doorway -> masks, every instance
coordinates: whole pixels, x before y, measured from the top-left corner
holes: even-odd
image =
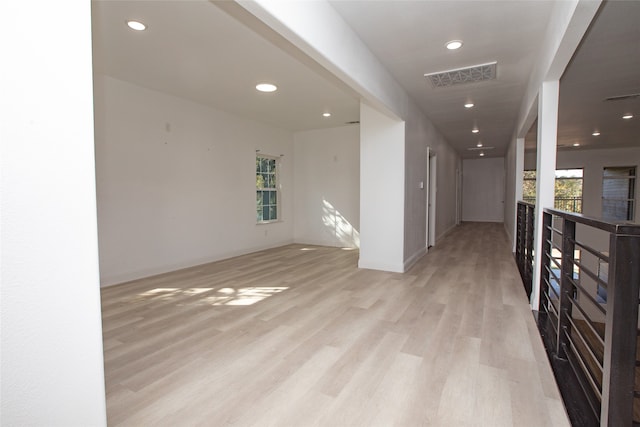
[[[427,250],[435,245],[436,215],[436,194],[437,190],[436,183],[436,156],[433,150],[429,147],[427,147],[427,153],[426,176],[427,180],[426,187],[427,191],[426,198],[426,246]]]

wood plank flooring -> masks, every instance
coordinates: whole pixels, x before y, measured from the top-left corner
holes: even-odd
[[[108,420],[110,426],[463,426],[569,426],[568,420],[501,224],[471,223],[455,228],[406,274],[357,269],[358,252],[333,248],[291,245],[106,288],[102,292],[104,346]]]

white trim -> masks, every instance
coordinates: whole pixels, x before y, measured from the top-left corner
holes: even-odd
[[[439,236],[436,237],[436,243],[445,237],[457,227],[459,225],[454,224],[451,226],[446,230]],[[461,222],[460,226],[462,224]]]
[[[215,256],[210,258],[199,258],[179,263],[142,269],[126,273],[103,277],[100,286],[105,287],[113,286],[136,280],[171,272],[224,260],[235,257],[249,254],[269,249],[272,249],[296,243],[291,239],[267,245],[256,246],[240,250],[228,252],[219,256]]]
[[[411,256],[407,259],[404,262],[404,272],[408,271],[411,267],[417,263],[427,252],[427,248],[421,248]]]
[[[358,268],[363,269],[368,269],[384,271],[391,272],[400,273],[404,273],[404,263],[399,265],[397,264],[390,264],[380,263],[368,261],[362,261],[361,257],[358,263]]]

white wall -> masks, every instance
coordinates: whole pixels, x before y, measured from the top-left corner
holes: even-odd
[[[225,258],[266,248],[293,242],[293,133],[247,120],[185,100],[103,76],[96,76],[95,102],[96,108],[96,157],[101,283],[107,285]],[[262,154],[282,155],[280,173],[282,188],[282,222],[256,226],[255,201],[255,155],[258,148]]]
[[[492,222],[503,222],[504,218],[504,158],[470,159],[463,160],[463,204],[462,217],[463,221]]]
[[[437,183],[436,206],[436,242],[443,237],[456,226],[456,173],[463,170],[462,161],[458,155],[444,139],[441,139],[440,144],[434,144],[433,149],[437,156]]]
[[[30,2],[10,1],[0,3],[0,16],[4,17],[0,32],[3,66],[0,72],[1,148],[0,254],[1,272],[1,337],[0,426],[106,426],[96,223],[92,107],[91,38],[90,2]]]
[[[505,198],[504,221],[504,227],[512,244],[512,249],[514,253],[515,251],[516,218],[517,210],[517,202],[522,199],[522,195],[524,159],[524,138],[518,138],[515,144],[509,144],[505,158]]]
[[[426,222],[423,191],[417,187],[417,182],[425,180],[426,148],[428,143],[438,154],[438,184],[440,188],[437,198],[436,235],[441,236],[454,226],[456,218],[455,179],[456,170],[459,166],[459,158],[395,79],[327,1],[301,2],[276,2],[265,0],[255,0],[239,3],[225,3],[224,8],[232,14],[237,13],[237,8],[243,8],[299,49],[359,94],[370,110],[379,113],[381,122],[396,121],[399,126],[403,119],[406,125],[403,143],[392,145],[400,151],[389,150],[391,163],[386,166],[387,173],[394,178],[400,172],[403,176],[403,195],[399,198],[394,194],[385,204],[384,210],[392,210],[394,222],[396,210],[402,214],[404,224],[388,228],[389,219],[361,205],[361,260],[370,268],[389,269],[402,271],[419,257],[425,246],[424,222]],[[369,226],[376,230],[384,229],[387,235],[393,231],[403,233],[399,236],[393,236],[393,243],[402,242],[403,261],[401,267],[390,257],[377,257],[390,249],[383,239],[366,239],[362,237],[363,230]],[[368,185],[363,179],[368,173],[361,170],[361,200],[368,199],[373,191],[362,187]],[[375,132],[365,130],[361,119],[361,154],[369,149],[362,142]],[[371,263],[368,254],[374,255],[382,264]],[[404,204],[399,207],[389,205],[401,199]],[[400,153],[406,158],[401,162],[395,157]],[[382,247],[366,248],[368,244],[378,244]],[[366,163],[362,154],[361,165]],[[366,225],[364,219],[371,214]],[[400,189],[394,185],[394,192]],[[372,146],[380,146],[375,141]]]
[[[636,166],[640,172],[640,148],[626,148],[622,149],[596,150],[564,150],[557,153],[556,169],[583,168],[583,215],[595,217],[600,217],[602,212],[602,180],[604,167],[627,166]],[[525,162],[524,166],[526,170],[531,170],[536,168],[535,152],[526,152],[525,157]],[[640,199],[640,182],[636,179],[636,203],[635,222],[640,221],[637,204]]]
[[[359,263],[359,267],[398,272],[404,272],[404,194],[405,172],[404,164],[405,134],[405,122],[392,119],[361,102],[360,109],[360,227],[361,245]]]
[[[426,175],[427,155],[427,146],[436,156],[436,240],[444,236],[451,228],[455,227],[456,213],[456,172],[459,168],[459,157],[439,132],[418,108],[412,108],[406,122],[405,149],[405,226],[404,237],[405,267],[408,267],[425,252],[426,244],[426,200],[428,179]],[[424,188],[420,188],[420,182],[424,183]]]
[[[359,125],[299,132],[294,135],[294,238],[296,242],[319,245],[356,248],[360,246],[359,232],[360,226],[360,170]]]

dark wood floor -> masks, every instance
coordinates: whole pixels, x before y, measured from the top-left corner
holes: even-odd
[[[405,275],[357,268],[358,251],[291,245],[103,289],[102,294],[108,425],[146,426],[150,425],[363,426],[569,426],[569,422],[501,224],[465,224],[452,231]]]

